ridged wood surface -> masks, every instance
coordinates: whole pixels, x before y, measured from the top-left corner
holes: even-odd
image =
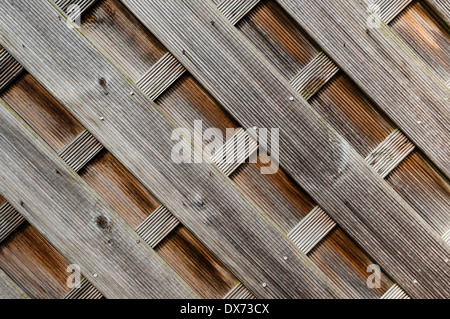
[[[328,126],[322,122],[318,123],[317,116],[299,99],[290,100],[292,90],[273,69],[268,68],[263,60],[258,57],[250,46],[244,46],[240,35],[226,23],[220,13],[208,2],[198,1],[176,6],[156,1],[145,3],[129,0],[122,0],[154,34],[160,39],[197,79],[207,87],[213,96],[245,126],[282,127],[281,146],[286,154],[282,161],[287,170],[348,233],[412,295],[424,297],[431,294],[448,295],[450,291],[444,283],[449,276],[443,272],[447,266],[443,259],[449,252],[449,248],[412,208],[399,198],[391,188],[370,170],[352,148]],[[323,158],[323,164],[317,161],[298,162],[298,158],[308,158],[305,153]],[[342,192],[344,185],[351,185],[353,193],[359,195],[351,199],[348,192]],[[334,187],[324,192],[318,188],[329,184],[330,180],[334,180]],[[419,256],[427,256],[431,261],[418,265]],[[165,27],[164,35],[154,24],[154,20]],[[419,289],[413,280],[418,280],[427,289]],[[403,253],[386,256],[386,252],[403,251]],[[385,228],[376,227],[385,217]],[[393,223],[401,220],[402,228],[395,227]],[[428,267],[426,279],[413,279],[424,276],[424,270]],[[408,267],[410,257],[417,267]],[[264,116],[254,111],[264,109]],[[379,211],[376,217],[368,212]],[[190,16],[183,15],[189,7]],[[430,246],[436,253],[431,257]],[[181,31],[184,35],[183,39],[177,36]],[[301,118],[301,126],[294,123]],[[240,78],[239,85],[232,81]],[[226,45],[220,41],[227,37]],[[355,224],[361,229],[356,231]]]
[[[67,28],[63,21],[55,24],[49,22],[59,16],[50,5],[45,3],[31,5],[22,1],[19,7],[5,2],[10,13],[5,19],[15,16],[33,37],[34,44],[27,42],[34,52],[45,50],[45,56],[53,61],[46,68],[33,63],[33,59],[21,54],[23,47],[19,50],[9,47],[19,61],[55,96],[70,110],[76,114],[78,118],[99,140],[111,152],[183,222],[247,287],[260,296],[273,297],[320,297],[341,296],[340,292],[310,261],[291,245],[288,241],[260,211],[246,198],[236,191],[228,179],[209,165],[177,165],[169,161],[172,142],[169,140],[172,130],[147,99],[139,91],[130,99],[129,91],[132,87],[104,57],[92,48],[81,35]],[[33,16],[25,13],[38,10],[40,18],[31,23],[40,25],[40,36],[31,30],[29,19]],[[72,67],[83,68],[83,76],[68,75],[66,61],[72,59]],[[70,90],[68,95],[67,87],[77,87],[77,94]],[[80,57],[81,52],[90,58],[87,60]],[[102,76],[108,85],[102,86]],[[283,259],[283,255],[288,256],[288,263]],[[79,93],[90,92],[89,97]],[[194,176],[199,182],[193,183]],[[94,119],[104,117],[104,121]],[[58,80],[54,81],[56,73]],[[133,152],[133,158],[128,157]],[[160,137],[167,136],[167,140]]]

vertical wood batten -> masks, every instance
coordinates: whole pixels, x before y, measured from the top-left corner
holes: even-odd
[[[0,159],[3,169],[0,173],[1,185],[1,192],[19,211],[32,224],[60,251],[68,258],[81,266],[83,274],[98,287],[108,298],[181,298],[194,297],[193,293],[184,286],[178,276],[166,266],[154,251],[136,243],[139,237],[122,221],[120,217],[92,192],[89,187],[40,140],[34,134],[4,103],[0,109],[0,142],[4,157]]]
[[[400,128],[438,167],[448,177],[450,173],[450,167],[448,145],[449,136],[448,131],[448,115],[445,111],[447,107],[448,91],[442,83],[404,43],[398,40],[391,30],[383,23],[379,29],[368,29],[367,20],[370,14],[366,12],[362,5],[352,1],[317,2],[305,0],[298,1],[290,0],[276,0],[297,22],[359,86]],[[328,13],[325,19],[324,12]]]
[[[2,270],[0,268],[0,299],[28,299],[30,298],[12,279],[8,277],[6,273]]]
[[[47,3],[30,3],[26,1],[7,1],[0,4],[1,27],[10,35],[16,34],[7,41],[9,48],[14,48],[14,56],[56,97],[81,121],[84,126],[150,190],[203,243],[257,296],[271,298],[319,298],[342,297],[342,292],[319,271],[307,257],[300,253],[279,230],[250,200],[237,190],[234,184],[211,164],[193,165],[187,164],[179,165],[171,161],[171,150],[175,143],[169,139],[174,129],[161,115],[150,100],[139,91],[131,97],[130,90],[135,87],[77,31],[68,29],[63,21],[58,20],[59,14]],[[26,32],[27,39],[23,48],[21,32]],[[39,12],[39,16],[30,12]]]
[[[317,114],[305,103],[290,96],[297,96],[292,87],[263,59],[259,57],[253,49],[210,3],[203,1],[189,1],[177,5],[163,1],[142,2],[134,0],[121,0],[125,5],[161,40],[182,63],[210,92],[223,106],[246,127],[282,127],[280,147],[285,155],[281,160],[282,165],[343,228],[380,264],[414,296],[450,295],[450,289],[441,283],[447,281],[445,258],[449,253],[448,247],[411,207],[407,204],[378,176],[371,170],[360,156],[326,124],[318,119]],[[415,278],[420,278],[421,286],[414,284]],[[378,211],[377,217],[369,212]],[[323,164],[317,161],[318,157],[323,159]]]

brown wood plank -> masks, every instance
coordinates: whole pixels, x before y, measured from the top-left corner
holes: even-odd
[[[415,151],[400,164],[386,179],[393,187],[436,231],[441,236],[445,234],[450,228],[450,185],[447,179],[440,175],[432,164],[430,164],[421,152]]]
[[[394,131],[395,126],[383,117],[369,98],[342,72],[340,72],[317,93],[314,97],[309,100],[312,107],[340,133],[358,152],[361,155],[365,158]]]
[[[79,134],[84,130],[81,124],[62,107],[29,73],[24,72],[21,76],[20,75],[10,87],[0,94],[0,97],[18,113],[25,121],[29,125],[56,151],[60,150],[69,143]]]
[[[360,156],[303,101],[299,98],[293,100],[289,97],[298,96],[282,77],[262,59],[234,28],[230,26],[212,4],[207,1],[187,1],[182,4],[156,0],[152,1],[122,0],[125,5],[153,32],[228,111],[246,127],[282,127],[280,147],[285,155],[280,159],[286,170],[372,257],[386,269],[388,273],[414,297],[439,296],[449,296],[450,288],[444,284],[447,280],[445,257],[449,255],[449,248],[422,218],[393,191],[391,187],[371,170]]]
[[[0,267],[16,282],[27,291],[30,297],[37,299],[62,299],[70,290],[66,283],[68,277],[70,273],[66,272],[67,267],[70,263],[46,240],[42,236],[33,226],[26,222],[4,241],[0,247]]]
[[[444,83],[450,80],[450,35],[448,26],[444,26],[430,11],[424,3],[420,1],[416,1],[411,4],[390,23],[390,26],[411,49],[426,63],[429,68],[435,72]]]
[[[0,178],[0,191],[13,206],[71,262],[75,262],[81,267],[83,275],[97,287],[107,298],[174,298],[191,297],[195,295],[183,284],[181,279],[163,262],[157,254],[144,243],[138,243],[139,237],[112,209],[97,196],[81,178],[77,175],[39,138],[31,130],[4,102],[0,110],[0,146],[2,150]]]
[[[289,80],[290,80],[318,54],[319,50],[314,44],[297,26],[290,16],[274,1],[263,0],[246,16],[235,26],[247,37],[251,43],[257,47],[279,72]]]
[[[335,1],[327,0],[318,1],[300,0],[276,0],[317,43],[396,124],[437,166],[448,178],[450,174],[450,166],[449,133],[448,90],[445,86],[392,31],[389,27],[383,25],[378,29],[367,29],[367,21],[369,14],[360,2],[355,1],[339,0]]]
[[[137,20],[118,0],[99,0],[83,17],[81,24],[81,30],[87,36],[105,53],[110,56],[125,73],[135,82],[158,60],[166,53],[166,50],[158,40],[144,27]]]
[[[165,261],[176,270],[183,279],[193,287],[201,297],[209,299],[221,299],[238,283],[237,279],[230,273],[216,257],[211,254],[203,244],[198,240],[183,226],[179,226],[156,247],[156,250]]]
[[[73,114],[128,169],[203,243],[257,296],[271,298],[289,297],[293,298],[332,297],[342,296],[341,292],[320,272],[306,256],[300,253],[278,229],[249,199],[239,192],[233,183],[213,166],[206,163],[202,165],[176,164],[170,160],[171,151],[175,143],[170,140],[173,128],[146,97],[128,82],[110,62],[88,43],[83,35],[66,27],[64,21],[57,22],[59,14],[47,3],[12,2],[7,1],[0,4],[1,29],[10,31],[1,34],[8,44],[7,49]],[[26,32],[25,49],[21,42],[25,40],[22,32]],[[20,23],[21,28],[13,27],[14,23]],[[36,16],[29,12],[40,12]]]
[[[4,271],[0,269],[0,300],[3,299],[29,299],[29,296],[10,278],[7,275]]]
[[[381,287],[372,289],[367,288],[367,279],[371,274],[366,271],[368,266],[377,263],[372,260],[339,228],[335,228],[324,240],[311,251],[308,255],[325,273],[345,291],[347,291],[356,298],[363,299],[374,299],[379,298],[392,286],[393,282],[383,273],[381,275]]]

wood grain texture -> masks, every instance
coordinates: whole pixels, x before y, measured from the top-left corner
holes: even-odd
[[[367,24],[368,12],[366,12],[367,7],[362,0],[340,0],[336,1],[326,0],[315,1],[311,0],[276,0],[318,44],[396,124],[436,165],[448,178],[450,171],[449,126],[448,89],[404,43],[383,23],[379,29],[368,29]]]
[[[237,284],[237,280],[223,265],[217,258],[213,255],[186,228],[182,226],[179,226],[174,230],[155,248],[158,253],[171,267],[195,289],[200,296],[207,299],[218,299],[222,298]]]
[[[414,297],[450,296],[450,289],[446,283],[449,275],[444,272],[447,266],[444,260],[449,253],[449,248],[431,227],[378,176],[367,165],[362,157],[312,110],[310,106],[299,98],[291,100],[296,93],[276,70],[268,66],[268,62],[259,55],[225,19],[209,1],[189,1],[181,2],[122,0],[125,5],[158,37],[183,64],[244,127],[282,127],[280,147],[283,151],[281,162],[286,170],[380,265]],[[416,279],[421,285],[413,284]],[[436,134],[443,134],[438,130]]]
[[[446,0],[426,0],[427,4],[434,10],[447,25],[448,26],[450,26],[450,3]]]
[[[392,186],[427,222],[441,236],[450,228],[450,185],[448,181],[437,172],[435,168],[425,157],[419,150],[414,152],[398,165],[398,166],[386,179]]]
[[[32,129],[38,133],[55,151],[59,151],[77,137],[83,130],[81,124],[71,115],[28,73],[23,73],[13,84],[0,94],[0,97],[18,113]]]
[[[13,281],[8,277],[4,271],[0,269],[0,300],[2,299],[6,299],[10,300],[15,299],[29,299],[29,296]]]
[[[77,175],[39,138],[18,117],[3,101],[0,110],[0,145],[2,152],[0,163],[3,168],[0,172],[0,191],[13,206],[70,261],[80,265],[83,275],[97,287],[106,298],[177,298],[196,296],[161,259],[154,251],[144,244],[137,244],[139,237],[105,202],[98,197],[81,178]]]
[[[0,247],[0,267],[17,283],[26,290],[30,297],[37,299],[61,299],[70,291],[65,282],[70,274],[66,271],[67,267],[70,263],[32,226],[26,222],[4,241]]]
[[[331,233],[314,248],[308,256],[331,278],[345,291],[347,291],[356,298],[365,299],[371,299],[380,298],[388,289],[393,283],[383,272],[381,275],[381,287],[376,289],[368,289],[367,284],[367,279],[371,273],[366,272],[368,266],[377,263],[372,260],[345,234],[341,228],[335,228]]]
[[[161,205],[157,199],[134,178],[112,154],[105,150],[79,172],[80,176],[109,204],[127,221],[130,226],[136,228],[156,209]]]
[[[283,76],[290,80],[318,54],[320,49],[318,49],[310,38],[303,33],[296,25],[295,21],[274,1],[270,0],[263,0],[248,14],[239,22],[236,26],[255,47],[259,49],[262,53]]]
[[[131,172],[229,269],[257,296],[269,298],[319,298],[342,297],[341,291],[323,275],[306,256],[300,253],[278,229],[247,197],[237,190],[235,185],[212,165],[207,163],[197,165],[183,164],[178,165],[171,161],[171,150],[175,143],[170,140],[173,128],[148,99],[125,79],[114,66],[108,61],[77,31],[67,28],[64,22],[58,19],[59,13],[46,2],[32,3],[22,1],[5,1],[0,4],[1,41],[24,66],[91,132]],[[133,89],[137,92],[132,97],[129,93]]]
[[[416,1],[411,4],[394,20],[389,25],[400,37],[426,64],[444,83],[450,80],[450,31],[449,27],[444,25],[434,16],[422,1]]]
[[[134,83],[149,70],[148,69],[166,53],[166,50],[158,40],[142,26],[136,18],[117,0],[98,0],[94,6],[85,14],[82,20],[81,27],[82,32],[87,36],[107,55],[114,59],[123,72],[127,74]]]

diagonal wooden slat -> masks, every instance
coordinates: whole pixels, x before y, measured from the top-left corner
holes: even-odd
[[[296,246],[298,246],[306,255],[337,225],[320,207],[317,207],[309,213],[288,235],[288,236]]]
[[[186,1],[178,4],[157,0],[149,1],[121,0],[125,5],[140,19],[231,114],[241,122],[242,126],[253,127],[281,128],[280,147],[285,155],[279,160],[286,170],[330,215],[349,234],[411,295],[417,297],[450,296],[450,288],[442,283],[449,279],[443,257],[449,254],[448,247],[430,226],[382,180],[346,142],[333,130],[300,98],[293,98],[296,94],[293,88],[272,68],[255,51],[208,1]]]
[[[5,88],[23,71],[23,67],[4,49],[0,47],[0,92]]]
[[[103,146],[86,130],[81,133],[70,143],[57,153],[75,172],[79,171],[103,149]],[[18,227],[25,221],[22,215],[11,205],[7,201],[4,204],[0,206],[0,243],[4,240]]]
[[[30,297],[10,278],[7,275],[4,271],[0,269],[0,300],[5,299],[30,299]]]
[[[387,24],[388,24],[401,12],[413,1],[411,0],[374,0],[376,1],[370,0],[364,0],[368,5],[369,10],[373,13],[373,12],[379,15],[382,20]]]
[[[298,93],[306,100],[310,99],[313,96],[330,80],[338,73],[339,69],[329,58],[327,55],[321,52],[306,66],[303,68],[295,78],[291,80],[291,84]]]
[[[415,149],[415,145],[410,142],[407,137],[403,135],[401,131],[396,130],[392,133],[366,158],[366,162],[373,167],[378,174],[383,178],[385,178]]]
[[[396,35],[384,23],[380,28],[369,29],[367,23],[369,14],[360,2],[343,0],[332,1],[284,0],[276,0],[310,36],[314,39],[336,64],[358,84],[399,127],[438,167],[446,176],[450,176],[449,148],[448,143],[450,136],[449,132],[448,91],[442,83]]]
[[[286,236],[246,197],[235,186],[229,179],[210,163],[200,165],[176,164],[171,159],[171,152],[175,143],[170,139],[174,128],[161,115],[155,105],[139,90],[133,95],[129,93],[135,89],[117,69],[77,31],[67,28],[64,22],[58,20],[58,13],[46,2],[31,3],[21,0],[13,3],[9,1],[0,3],[0,24],[2,31],[2,40],[9,38],[7,48],[30,73],[54,96],[123,164],[206,246],[258,297],[277,298],[319,298],[343,296],[342,292],[304,255],[290,243]],[[22,32],[27,33],[27,39],[22,47]]]
[[[186,69],[184,67],[170,52],[167,52],[159,61],[148,70],[136,84],[142,91],[154,101],[162,94],[185,73]],[[231,23],[235,24],[241,20],[260,0],[225,0],[218,5],[218,9],[229,19]]]
[[[184,74],[186,70],[170,52],[168,52],[146,73],[143,76],[136,84],[150,99],[154,101],[163,93],[177,80]]]
[[[196,296],[162,260],[157,254],[146,245],[137,244],[139,238],[115,212],[78,176],[46,145],[19,118],[3,101],[0,110],[0,146],[2,153],[0,160],[0,191],[11,204],[70,261],[77,261],[84,275],[109,298],[186,298]]]
[[[447,25],[448,26],[450,26],[450,2],[447,0],[425,0],[428,4],[440,17]]]

